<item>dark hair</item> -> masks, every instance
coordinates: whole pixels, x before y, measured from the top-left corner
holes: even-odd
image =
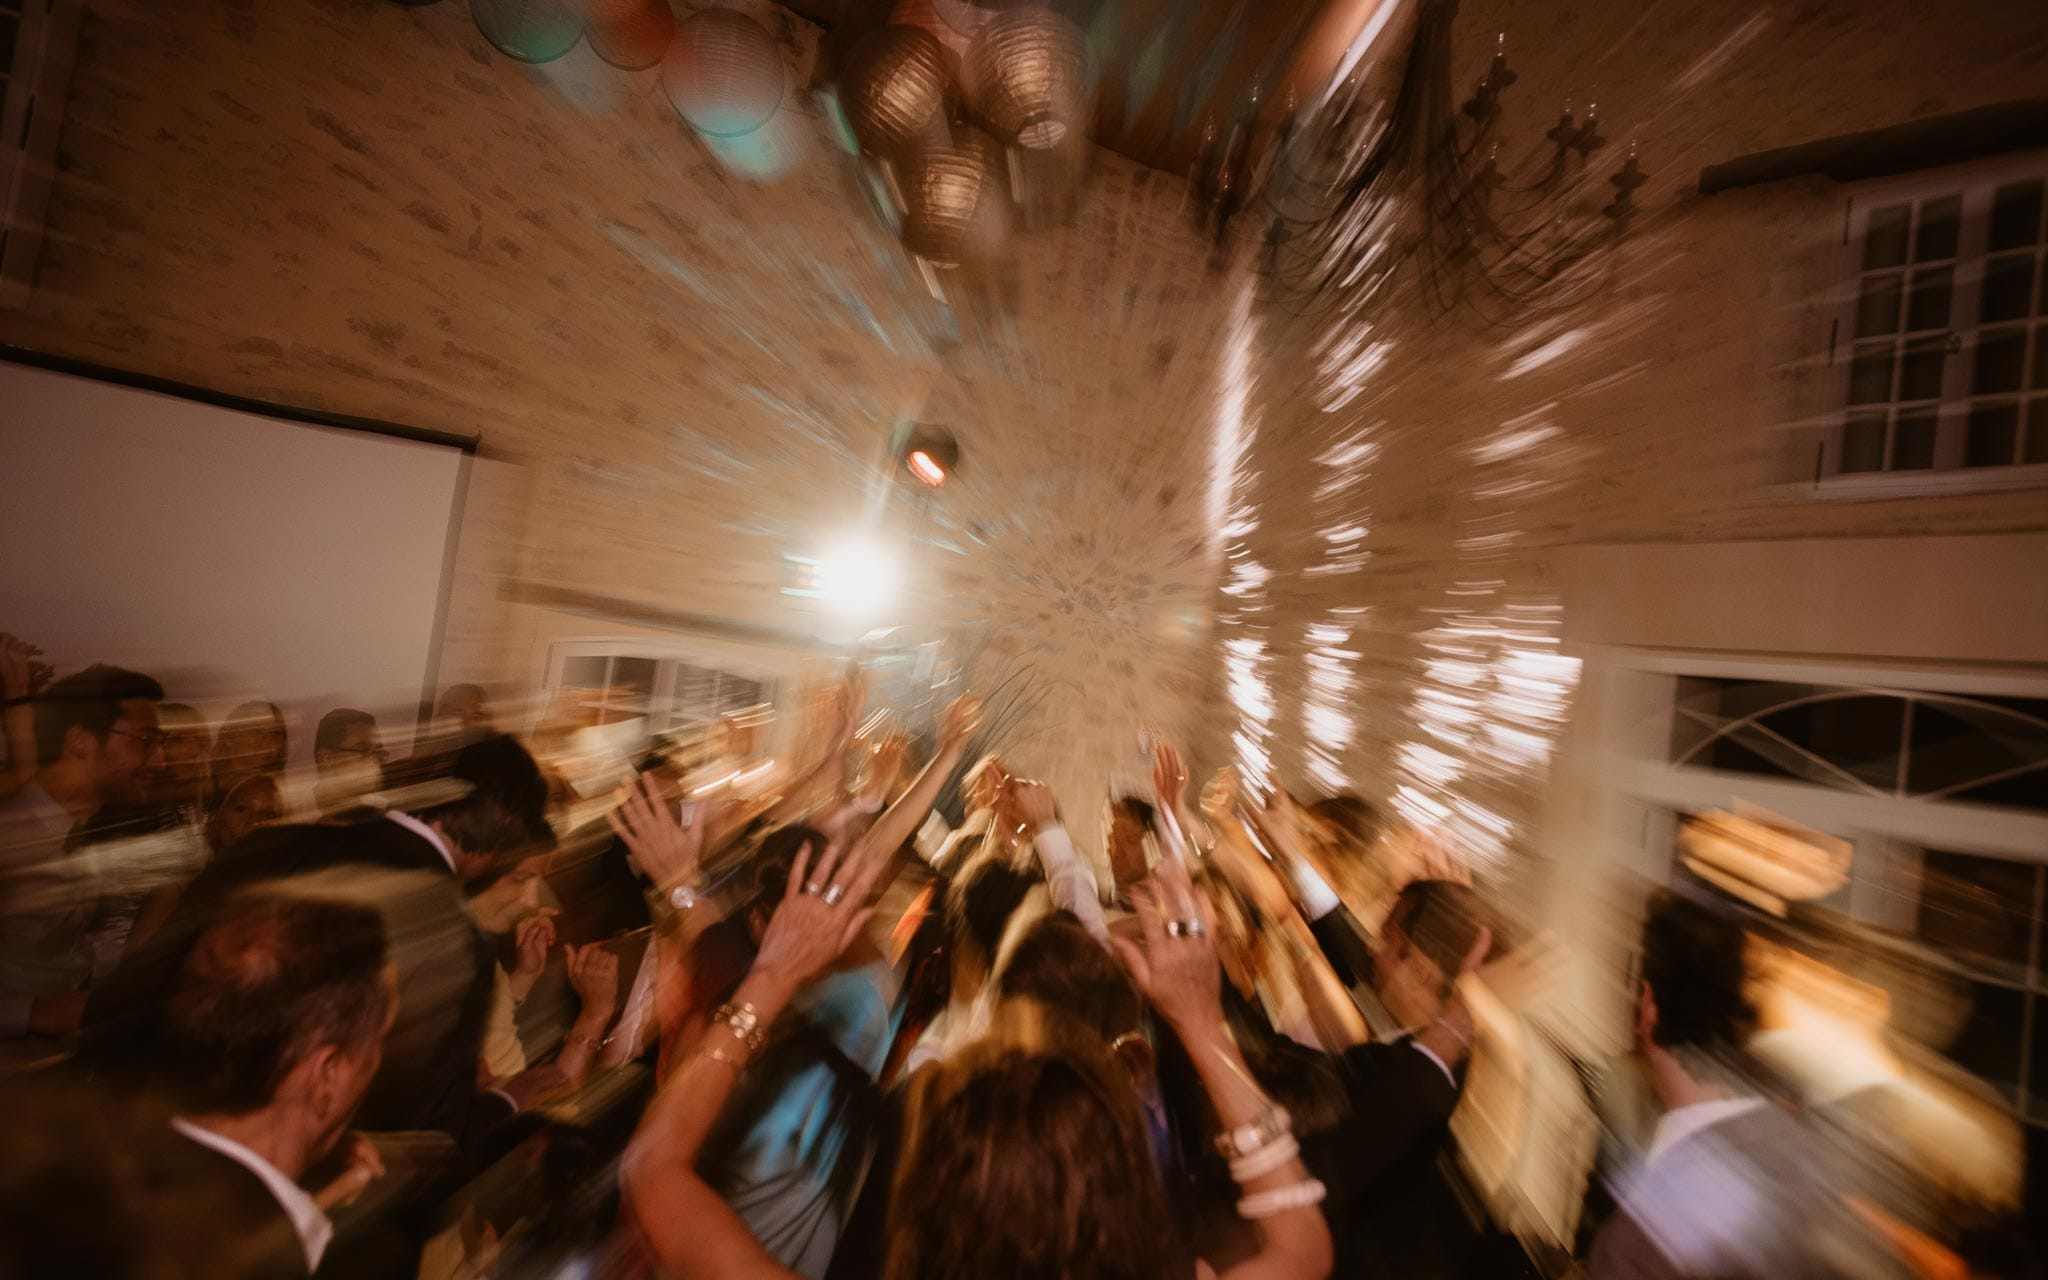
[[[1454,981],[1483,929],[1494,927],[1490,914],[1470,886],[1443,880],[1420,880],[1411,882],[1400,891],[1387,917],[1387,927],[1399,929],[1422,955],[1436,964],[1443,974],[1447,985]],[[1487,955],[1496,954],[1502,941],[1499,930],[1495,928]]]
[[[1650,1039],[1665,1049],[1689,1048],[1724,1055],[1744,1045],[1757,1016],[1745,993],[1745,935],[1738,922],[1701,904],[1668,891],[1659,891],[1650,898],[1644,926],[1641,976],[1656,1006],[1656,1025]]]
[[[827,837],[815,828],[800,824],[791,824],[772,829],[758,841],[750,857],[753,875],[750,908],[771,916],[787,891],[788,881],[798,855],[807,845],[811,848],[814,862],[818,852],[827,846]]]
[[[32,708],[39,766],[48,767],[62,756],[65,739],[72,728],[84,728],[102,744],[122,713],[121,702],[138,699],[159,702],[165,697],[162,685],[153,678],[113,666],[96,664],[52,683],[37,695]]]
[[[163,701],[158,704],[159,723],[166,728],[174,728],[207,730],[208,726],[204,717],[193,707],[187,703]]]
[[[327,1044],[353,1051],[381,1032],[391,998],[382,978],[388,954],[384,925],[376,909],[357,904],[263,891],[235,897],[199,936],[182,963],[165,1011],[155,1064],[159,1078],[181,1107],[202,1112],[245,1114],[270,1104],[284,1078],[311,1050]]]
[[[453,755],[408,762],[387,773],[387,785],[445,777],[470,785],[461,798],[419,810],[413,816],[438,825],[468,855],[497,857],[506,863],[553,846],[555,837],[547,820],[548,790],[546,780],[530,753],[515,738],[493,733],[466,744]],[[472,882],[472,890],[484,885]]]
[[[370,713],[353,708],[336,708],[323,715],[317,725],[314,738],[314,752],[338,749],[349,731],[359,726],[367,726],[374,730],[377,726],[377,720]]]
[[[436,706],[436,713],[442,715],[448,714],[450,707],[458,698],[484,701],[487,695],[481,686],[471,683],[457,683],[444,689]]]
[[[1021,1049],[983,1040],[914,1075],[905,1153],[894,1182],[885,1276],[890,1280],[951,1280],[963,1276],[1056,1277],[1085,1280],[1178,1280],[1193,1266],[1171,1242],[1176,1239],[1134,1091],[1102,1054],[1073,1048],[1057,1051]]]
[[[1031,888],[1034,880],[997,857],[981,856],[967,863],[946,888],[944,913],[946,935],[956,948],[964,943],[976,948],[992,964],[1009,921]]]
[[[1061,910],[1035,920],[1010,953],[996,982],[1000,998],[1030,998],[1047,1010],[1095,1033],[1106,1046],[1127,1032],[1139,1030],[1144,1012],[1144,1002],[1121,966],[1070,912]]]
[[[1334,832],[1340,845],[1351,854],[1361,856],[1371,850],[1385,829],[1384,817],[1376,807],[1354,794],[1340,793],[1314,802],[1308,806],[1308,812]]]
[[[1151,803],[1135,795],[1121,795],[1113,798],[1112,805],[1146,829],[1150,829],[1154,821],[1155,809]]]

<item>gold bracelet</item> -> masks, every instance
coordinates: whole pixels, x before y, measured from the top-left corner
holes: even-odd
[[[720,1004],[712,1013],[712,1022],[725,1027],[752,1052],[758,1052],[765,1042],[765,1029],[761,1026],[758,1010],[748,1002]]]

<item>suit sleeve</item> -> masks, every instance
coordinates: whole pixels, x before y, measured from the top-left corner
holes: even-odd
[[[1458,1101],[1457,1090],[1434,1062],[1408,1044],[1373,1043],[1355,1047],[1342,1055],[1343,1074],[1351,1105],[1337,1124],[1301,1138],[1304,1162],[1327,1187],[1332,1218],[1353,1211],[1381,1177],[1425,1143],[1431,1134],[1447,1123]]]
[[[1340,905],[1311,921],[1310,929],[1319,947],[1339,979],[1347,989],[1359,986],[1371,972],[1370,954],[1363,930],[1348,910]]]

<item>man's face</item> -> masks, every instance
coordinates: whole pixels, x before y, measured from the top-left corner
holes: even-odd
[[[519,863],[513,869],[471,900],[471,911],[480,926],[490,933],[509,933],[521,920],[538,909],[547,861],[544,856],[535,856]]]
[[[1401,927],[1390,922],[1385,929],[1381,943],[1373,951],[1375,990],[1386,1010],[1402,1028],[1424,1028],[1441,1015],[1444,1003],[1445,976],[1441,968],[1417,949]]]
[[[131,699],[121,702],[121,714],[98,745],[94,762],[95,779],[99,786],[102,803],[140,803],[146,799],[149,786],[166,761],[156,705],[148,699]]]
[[[1144,880],[1148,872],[1146,828],[1120,805],[1112,803],[1109,807],[1107,844],[1109,861],[1114,880],[1118,887],[1126,887]]]

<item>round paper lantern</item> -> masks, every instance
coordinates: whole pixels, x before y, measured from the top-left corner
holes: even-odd
[[[661,60],[673,39],[677,26],[669,0],[586,0],[588,35],[593,50],[607,62],[622,69],[637,70],[652,66]]]
[[[971,32],[962,30],[940,16],[932,0],[898,0],[891,9],[887,21],[892,25],[916,27],[934,36],[946,50],[955,68],[971,43]],[[973,30],[978,32],[980,23],[975,22]]]
[[[1082,33],[1068,20],[1049,8],[1027,7],[995,15],[982,29],[967,54],[965,77],[970,102],[1000,138],[1034,149],[1054,146],[1082,126],[1085,49]]]
[[[943,113],[949,82],[943,47],[932,34],[914,27],[889,25],[874,30],[862,38],[851,53],[839,85],[840,104],[856,137],[867,150],[887,155],[923,132]]]
[[[471,0],[471,14],[479,30],[494,47],[508,56],[527,63],[545,63],[564,56],[581,39],[584,28],[582,6],[573,0]]]
[[[937,265],[950,267],[989,256],[1008,235],[1010,218],[999,144],[978,129],[964,125],[908,146],[895,171],[904,206],[902,236],[906,248]]]
[[[731,10],[716,8],[701,11],[679,24],[662,62],[662,84],[675,110],[698,131],[714,137],[736,137],[757,130],[773,116],[783,98],[785,73],[780,50],[775,40],[756,20]]]

